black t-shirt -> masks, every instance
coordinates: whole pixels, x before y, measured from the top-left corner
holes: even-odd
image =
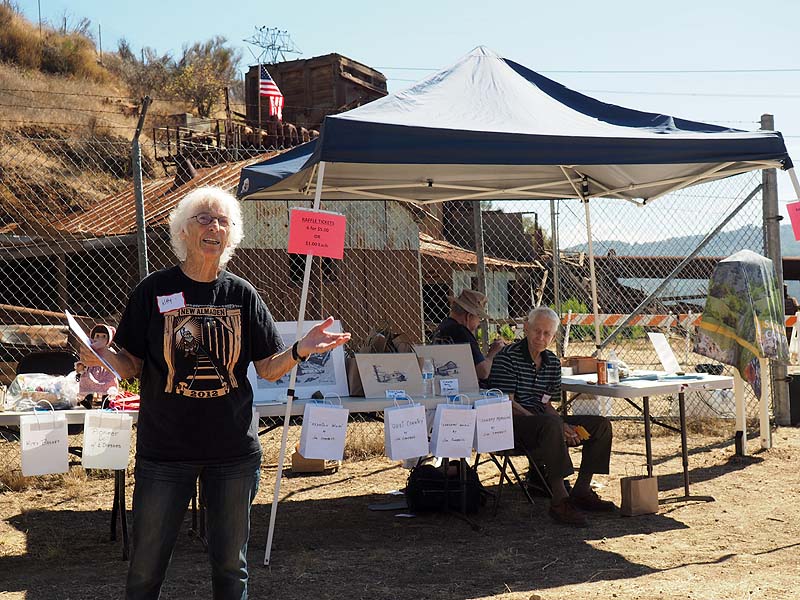
[[[197,282],[186,276],[178,266],[149,275],[133,291],[118,327],[114,342],[143,361],[140,388],[141,400],[137,432],[137,456],[153,460],[212,464],[245,457],[261,451],[252,410],[253,391],[247,377],[247,370],[250,363],[267,357],[283,349],[283,344],[266,305],[252,286],[244,280],[223,270],[214,282]]]
[[[462,344],[466,343],[470,345],[472,355],[474,364],[477,365],[485,360],[476,338],[465,326],[460,324],[451,317],[446,317],[432,336],[432,342],[435,344]]]

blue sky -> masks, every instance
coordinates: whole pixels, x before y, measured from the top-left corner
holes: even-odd
[[[388,78],[390,91],[397,91],[435,70],[449,65],[477,45],[483,45],[575,89],[614,104],[753,130],[762,112],[775,114],[776,128],[784,133],[791,156],[800,164],[800,63],[796,27],[800,20],[800,2],[786,0],[758,5],[738,0],[721,1],[675,0],[669,3],[633,1],[602,2],[575,0],[568,2],[440,0],[392,2],[354,0],[344,3],[313,0],[290,2],[185,0],[121,2],[105,0],[40,0],[42,18],[52,24],[63,23],[64,15],[72,25],[84,16],[102,28],[103,49],[112,50],[123,35],[135,49],[150,45],[159,51],[179,54],[182,45],[221,35],[244,50],[245,63],[251,56],[242,40],[252,35],[257,25],[287,30],[305,57],[337,52],[381,70]],[[787,175],[778,174],[781,203],[796,198]],[[17,1],[24,15],[34,22],[38,19],[37,0]],[[651,73],[604,73],[596,71],[638,71]]]

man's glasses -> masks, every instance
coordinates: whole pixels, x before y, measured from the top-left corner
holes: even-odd
[[[190,218],[197,220],[197,222],[201,225],[205,226],[209,225],[216,220],[219,226],[226,228],[232,224],[232,222],[228,217],[224,216],[215,217],[207,213],[201,213]]]

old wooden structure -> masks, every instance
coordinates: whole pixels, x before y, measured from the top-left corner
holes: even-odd
[[[267,69],[284,96],[283,120],[308,129],[318,129],[326,115],[343,112],[387,95],[386,77],[378,71],[340,54],[333,53],[327,55],[266,65]],[[257,125],[259,117],[259,76],[258,65],[251,66],[246,76],[246,111],[248,123]],[[270,121],[266,103],[262,103],[261,116],[262,128]]]

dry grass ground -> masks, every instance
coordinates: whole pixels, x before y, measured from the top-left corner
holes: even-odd
[[[614,514],[593,517],[589,529],[564,528],[549,521],[544,499],[529,507],[518,489],[506,489],[497,517],[486,507],[476,518],[478,532],[454,516],[439,514],[408,519],[366,509],[368,504],[387,500],[386,492],[403,486],[408,472],[384,458],[345,462],[336,473],[314,476],[285,476],[270,568],[261,566],[276,470],[264,467],[261,488],[254,508],[250,551],[252,598],[432,598],[491,598],[509,600],[580,598],[734,600],[787,600],[799,597],[797,508],[800,495],[800,429],[786,428],[774,433],[775,448],[743,459],[735,457],[729,434],[690,433],[692,493],[714,495],[715,503],[686,502],[664,505],[657,515],[627,518]],[[122,597],[126,565],[120,559],[120,542],[108,542],[112,479],[88,477],[76,468],[57,485],[0,493],[0,596],[3,600],[86,599]],[[210,598],[209,569],[201,544],[184,534],[179,539],[162,599]],[[619,477],[643,465],[643,442],[636,426],[629,424],[616,437],[611,475],[598,477],[604,495],[619,502]],[[664,433],[653,440],[662,498],[682,493],[679,437]],[[490,489],[497,485],[497,475],[486,465],[481,476]]]

